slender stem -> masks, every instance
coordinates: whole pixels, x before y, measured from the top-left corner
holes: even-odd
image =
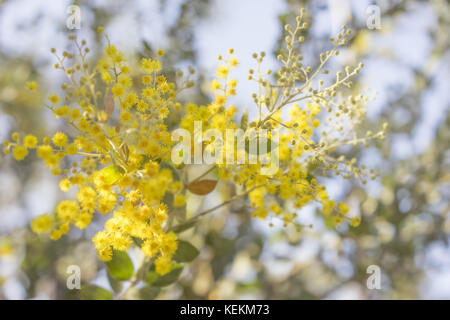
[[[175,226],[169,228],[168,231],[172,231],[181,227],[189,224],[210,213],[228,204],[241,197],[246,195],[252,191],[265,185],[266,184],[261,184],[263,185],[258,185],[251,188],[241,193],[237,194],[229,199],[211,208],[199,213],[198,214],[182,223]]]
[[[190,183],[195,182],[206,176],[207,174],[213,171],[216,167],[216,165],[213,165],[212,167],[207,170],[199,176],[197,177],[193,180],[188,183]]]

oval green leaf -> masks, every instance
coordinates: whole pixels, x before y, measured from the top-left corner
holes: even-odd
[[[118,293],[122,290],[123,286],[123,283],[119,280],[115,279],[108,271],[107,273],[107,277],[110,285],[113,291],[113,292]]]
[[[173,257],[174,260],[178,262],[190,262],[194,260],[199,254],[199,253],[198,249],[188,242],[187,241],[179,240],[178,243],[178,247]]]
[[[171,271],[167,274],[163,276],[158,277],[154,283],[153,282],[153,286],[162,287],[167,286],[176,282],[178,279],[183,269],[183,267],[181,266],[177,266]]]
[[[93,285],[89,285],[87,286],[83,286],[81,290],[81,299],[86,300],[112,300],[113,298],[111,292],[103,288]]]
[[[156,282],[156,281],[159,277],[159,276],[154,270],[150,270],[146,275],[146,276],[144,280],[147,284],[151,285]]]
[[[106,263],[107,269],[112,277],[118,280],[128,280],[132,277],[134,272],[134,268],[132,262],[127,253],[120,251],[115,250],[113,254],[112,260]]]
[[[139,290],[139,297],[143,300],[151,300],[155,299],[158,295],[160,293],[161,289],[160,287],[151,286],[149,285]]]

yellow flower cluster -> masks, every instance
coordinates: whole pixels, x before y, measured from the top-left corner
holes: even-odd
[[[96,212],[107,214],[113,211],[113,215],[107,222],[104,229],[93,238],[100,259],[107,261],[112,257],[113,249],[125,251],[137,240],[142,242],[142,250],[149,257],[155,258],[156,271],[161,274],[169,273],[173,264],[171,259],[177,248],[177,238],[175,234],[167,231],[168,208],[162,201],[167,192],[178,192],[181,184],[174,182],[172,171],[168,168],[160,168],[160,161],[169,159],[172,142],[164,120],[173,108],[176,91],[192,85],[190,81],[181,80],[178,88],[161,74],[161,60],[148,58],[141,61],[141,84],[133,86],[134,79],[122,53],[113,46],[106,35],[107,44],[104,56],[91,71],[86,56],[89,51],[84,40],[80,43],[73,37],[78,54],[63,52],[62,58],[52,49],[58,61],[54,68],[64,70],[70,82],[62,84],[65,95],[63,105],[59,105],[61,98],[58,94],[49,94],[47,107],[58,118],[64,119],[74,130],[74,136],[59,131],[51,137],[44,137],[40,142],[34,135],[27,135],[22,140],[18,133],[12,134],[12,140],[4,143],[6,154],[11,151],[15,160],[23,160],[28,154],[28,150],[36,148],[37,154],[55,174],[61,176],[60,189],[65,192],[74,187],[78,189],[75,200],[64,200],[58,204],[54,214],[45,214],[31,221],[31,229],[37,233],[49,233],[52,239],[57,239],[68,232],[72,225],[82,229],[89,226]],[[29,90],[35,90],[37,85],[34,81],[26,84]],[[178,194],[175,205],[185,205]],[[64,168],[62,159],[67,159],[71,166]],[[66,67],[67,61],[73,61],[72,66]],[[97,77],[104,83],[104,90],[99,83]],[[161,49],[157,55],[164,55]]]
[[[218,172],[218,179],[231,182],[235,185],[237,196],[246,196],[255,216],[261,218],[278,218],[286,224],[296,224],[297,210],[314,201],[321,204],[323,214],[337,225],[347,218],[353,226],[359,225],[359,218],[350,218],[348,205],[330,200],[324,186],[317,179],[328,172],[348,178],[352,176],[376,178],[376,174],[363,166],[357,167],[356,160],[334,155],[338,147],[344,145],[367,144],[368,139],[383,138],[385,127],[378,133],[367,132],[363,137],[358,137],[353,128],[363,120],[366,97],[360,94],[344,94],[341,87],[351,87],[350,78],[358,73],[362,65],[338,73],[334,82],[327,86],[318,77],[329,72],[323,68],[330,57],[338,54],[337,47],[346,43],[348,31],[345,27],[336,39],[330,39],[334,47],[320,56],[321,63],[316,70],[303,64],[297,46],[304,40],[300,33],[309,26],[302,22],[303,10],[296,22],[295,30],[287,24],[285,44],[278,57],[282,65],[274,78],[271,70],[263,71],[262,64],[266,53],[254,54],[257,65],[256,70],[250,68],[248,79],[256,83],[258,91],[252,94],[259,116],[251,122],[245,112],[239,124],[236,120],[237,107],[227,104],[228,97],[236,94],[237,81],[230,77],[231,70],[240,65],[231,48],[226,58],[219,56],[220,65],[210,86],[215,96],[210,105],[202,106],[191,103],[182,104],[176,100],[178,92],[194,85],[190,78],[193,70],[186,76],[179,70],[173,83],[161,72],[163,51],[159,49],[157,57],[141,59],[139,71],[132,71],[123,54],[105,37],[107,43],[103,56],[92,69],[86,58],[89,50],[84,40],[80,42],[72,36],[77,53],[63,52],[62,57],[52,50],[58,60],[54,66],[67,74],[68,82],[63,84],[64,97],[50,93],[46,106],[56,117],[66,121],[71,131],[57,133],[39,140],[34,136],[14,133],[11,140],[4,143],[6,154],[11,151],[15,160],[23,160],[31,149],[36,149],[38,155],[55,175],[61,176],[60,189],[65,192],[73,187],[77,189],[76,199],[61,201],[53,214],[42,215],[31,222],[31,229],[37,233],[49,233],[52,239],[57,239],[68,232],[73,224],[81,229],[89,226],[96,212],[111,215],[103,230],[97,233],[93,239],[100,260],[110,261],[114,250],[127,251],[134,243],[140,246],[145,255],[154,260],[155,270],[160,274],[167,274],[174,265],[172,258],[177,249],[176,227],[192,221],[178,220],[174,212],[186,206],[186,191],[205,195],[214,189],[216,183],[202,182],[201,177],[192,182],[186,181],[186,165],[175,166],[170,159],[173,144],[168,126],[168,114],[176,114],[181,118],[174,127],[188,130],[194,138],[198,135],[193,124],[200,120],[203,130],[216,129],[225,135],[227,129],[258,130],[280,130],[279,144],[273,144],[267,154],[278,153],[280,165],[273,174],[262,174],[261,169],[268,165],[259,160],[255,163],[218,163],[212,167]],[[202,141],[205,148],[216,148],[214,141]],[[31,90],[36,90],[38,84],[30,81],[26,86]],[[280,110],[285,107],[290,108],[286,118]],[[192,219],[202,216],[208,211],[199,214]]]

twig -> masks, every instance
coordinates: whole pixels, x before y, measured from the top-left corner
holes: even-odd
[[[226,201],[222,202],[222,203],[204,211],[198,214],[182,223],[175,226],[169,228],[168,231],[172,231],[181,227],[189,224],[193,222],[207,214],[212,212],[220,208],[221,207],[226,205],[241,197],[246,195],[250,192],[260,187],[264,186],[264,184],[256,186],[255,186],[241,193],[237,194]]]

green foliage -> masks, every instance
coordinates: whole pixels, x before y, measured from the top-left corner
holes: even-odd
[[[160,287],[152,286],[148,285],[150,286],[145,286],[145,287],[139,290],[139,297],[144,300],[151,300],[155,299],[158,295],[160,293],[161,289]]]
[[[199,254],[199,253],[198,249],[188,242],[187,241],[179,240],[178,243],[178,247],[176,252],[174,255],[173,259],[178,262],[190,262],[194,260]]]
[[[176,282],[178,279],[183,269],[182,265],[178,265],[172,269],[169,273],[163,276],[159,276],[154,270],[150,270],[147,274],[145,278],[145,281],[150,285],[157,287],[164,287],[172,284]]]
[[[114,292],[117,293],[121,291],[123,287],[123,283],[119,280],[115,279],[110,273],[111,272],[107,272],[107,277],[110,285]]]
[[[107,290],[98,286],[93,285],[90,285],[82,287],[81,292],[81,299],[86,300],[112,300],[113,298],[112,294]]]

